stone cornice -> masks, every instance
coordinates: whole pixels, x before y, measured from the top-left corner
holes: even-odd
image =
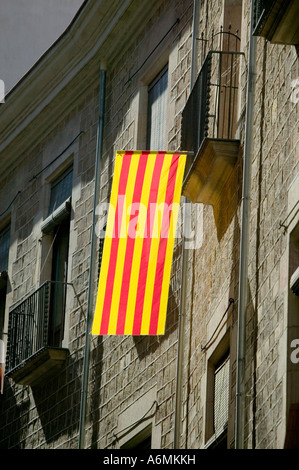
[[[136,27],[142,23],[154,9],[158,1],[142,2],[142,9],[138,0],[113,1],[107,0],[90,0],[85,2],[69,27],[23,78],[7,96],[5,104],[0,105],[0,149],[1,173],[16,163],[27,150],[35,145],[53,129],[59,118],[94,83],[99,79],[100,63],[104,60],[107,64],[125,48],[124,37],[128,37],[127,44],[130,37],[129,33],[131,28],[136,32]]]

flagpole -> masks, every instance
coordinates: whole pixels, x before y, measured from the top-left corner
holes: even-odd
[[[100,75],[100,85],[99,108],[96,154],[95,169],[94,194],[93,213],[91,232],[91,243],[90,266],[89,275],[88,298],[86,321],[85,344],[84,348],[83,369],[82,377],[81,398],[79,424],[79,440],[78,445],[79,449],[85,449],[85,432],[87,396],[89,372],[90,354],[91,324],[92,316],[94,273],[96,246],[95,221],[96,223],[96,207],[98,203],[98,198],[100,182],[100,167],[102,155],[104,121],[105,99],[106,75],[106,68],[104,64],[101,64]]]

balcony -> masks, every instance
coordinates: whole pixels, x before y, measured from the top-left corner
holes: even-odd
[[[233,171],[239,154],[240,140],[235,138],[238,120],[239,84],[240,63],[243,54],[239,52],[223,51],[210,51],[206,57],[182,114],[181,143],[182,150],[194,152],[194,158],[187,166],[183,186],[183,194],[194,203],[202,203],[214,206],[218,204],[225,185]]]
[[[34,292],[10,311],[9,318],[8,339],[6,369],[6,375],[14,380],[17,384],[34,386],[38,386],[54,373],[61,368],[68,354],[68,349],[52,346],[50,322],[51,302],[53,295],[53,288],[56,284],[50,281],[46,281]]]
[[[298,0],[254,0],[254,35],[264,37],[272,43],[277,44],[295,45],[299,43],[299,29],[298,24],[299,8],[299,4]]]

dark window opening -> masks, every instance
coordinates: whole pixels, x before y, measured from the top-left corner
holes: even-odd
[[[152,441],[152,426],[150,425],[137,434],[124,444],[123,444],[121,448],[124,449],[151,449]]]
[[[51,285],[51,297],[49,323],[49,343],[51,346],[60,347],[63,339],[66,294],[67,284],[68,257],[69,245],[69,229],[70,221],[67,217],[55,230],[53,235],[54,239],[52,257],[52,274],[51,281],[53,281]]]
[[[0,273],[4,271],[7,271],[8,267],[9,245],[10,247],[10,227],[6,227],[1,233],[0,231]]]
[[[151,436],[148,436],[148,437],[137,443],[133,448],[136,449],[151,449]]]

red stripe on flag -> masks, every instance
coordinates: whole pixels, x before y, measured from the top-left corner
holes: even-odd
[[[124,268],[121,291],[119,305],[118,319],[117,323],[116,334],[119,335],[124,334],[128,298],[132,267],[132,262],[134,251],[135,242],[135,238],[131,237],[128,235],[125,258],[124,264]],[[132,203],[140,203],[144,179],[148,158],[148,153],[142,153],[139,162],[136,176],[136,180],[133,197]],[[130,213],[130,222],[135,216],[135,214]]]
[[[113,231],[110,254],[110,259],[107,277],[102,319],[100,331],[100,335],[106,335],[108,331],[111,305],[115,273],[117,258],[122,216],[123,210],[124,198],[126,191],[127,184],[130,165],[133,152],[126,152],[123,157],[122,165],[119,183],[118,197],[115,214],[114,227],[117,229]]]
[[[153,224],[150,220],[151,213],[150,208],[150,203],[156,203],[160,180],[165,154],[158,154],[156,159],[149,196],[147,216],[146,227],[147,233],[144,238],[142,250],[140,272],[138,281],[136,301],[133,330],[133,335],[139,335],[141,330],[143,308],[145,293],[148,270],[149,260],[152,236]]]
[[[168,208],[172,203],[174,194],[179,159],[179,155],[174,155],[172,159],[169,176],[165,200],[165,210],[163,214],[162,224],[161,239],[159,245],[158,257],[157,262],[154,286],[152,307],[150,324],[149,329],[149,335],[157,334],[157,328],[159,316],[160,303],[162,288],[164,273],[165,258],[168,241],[168,237],[171,212]]]

